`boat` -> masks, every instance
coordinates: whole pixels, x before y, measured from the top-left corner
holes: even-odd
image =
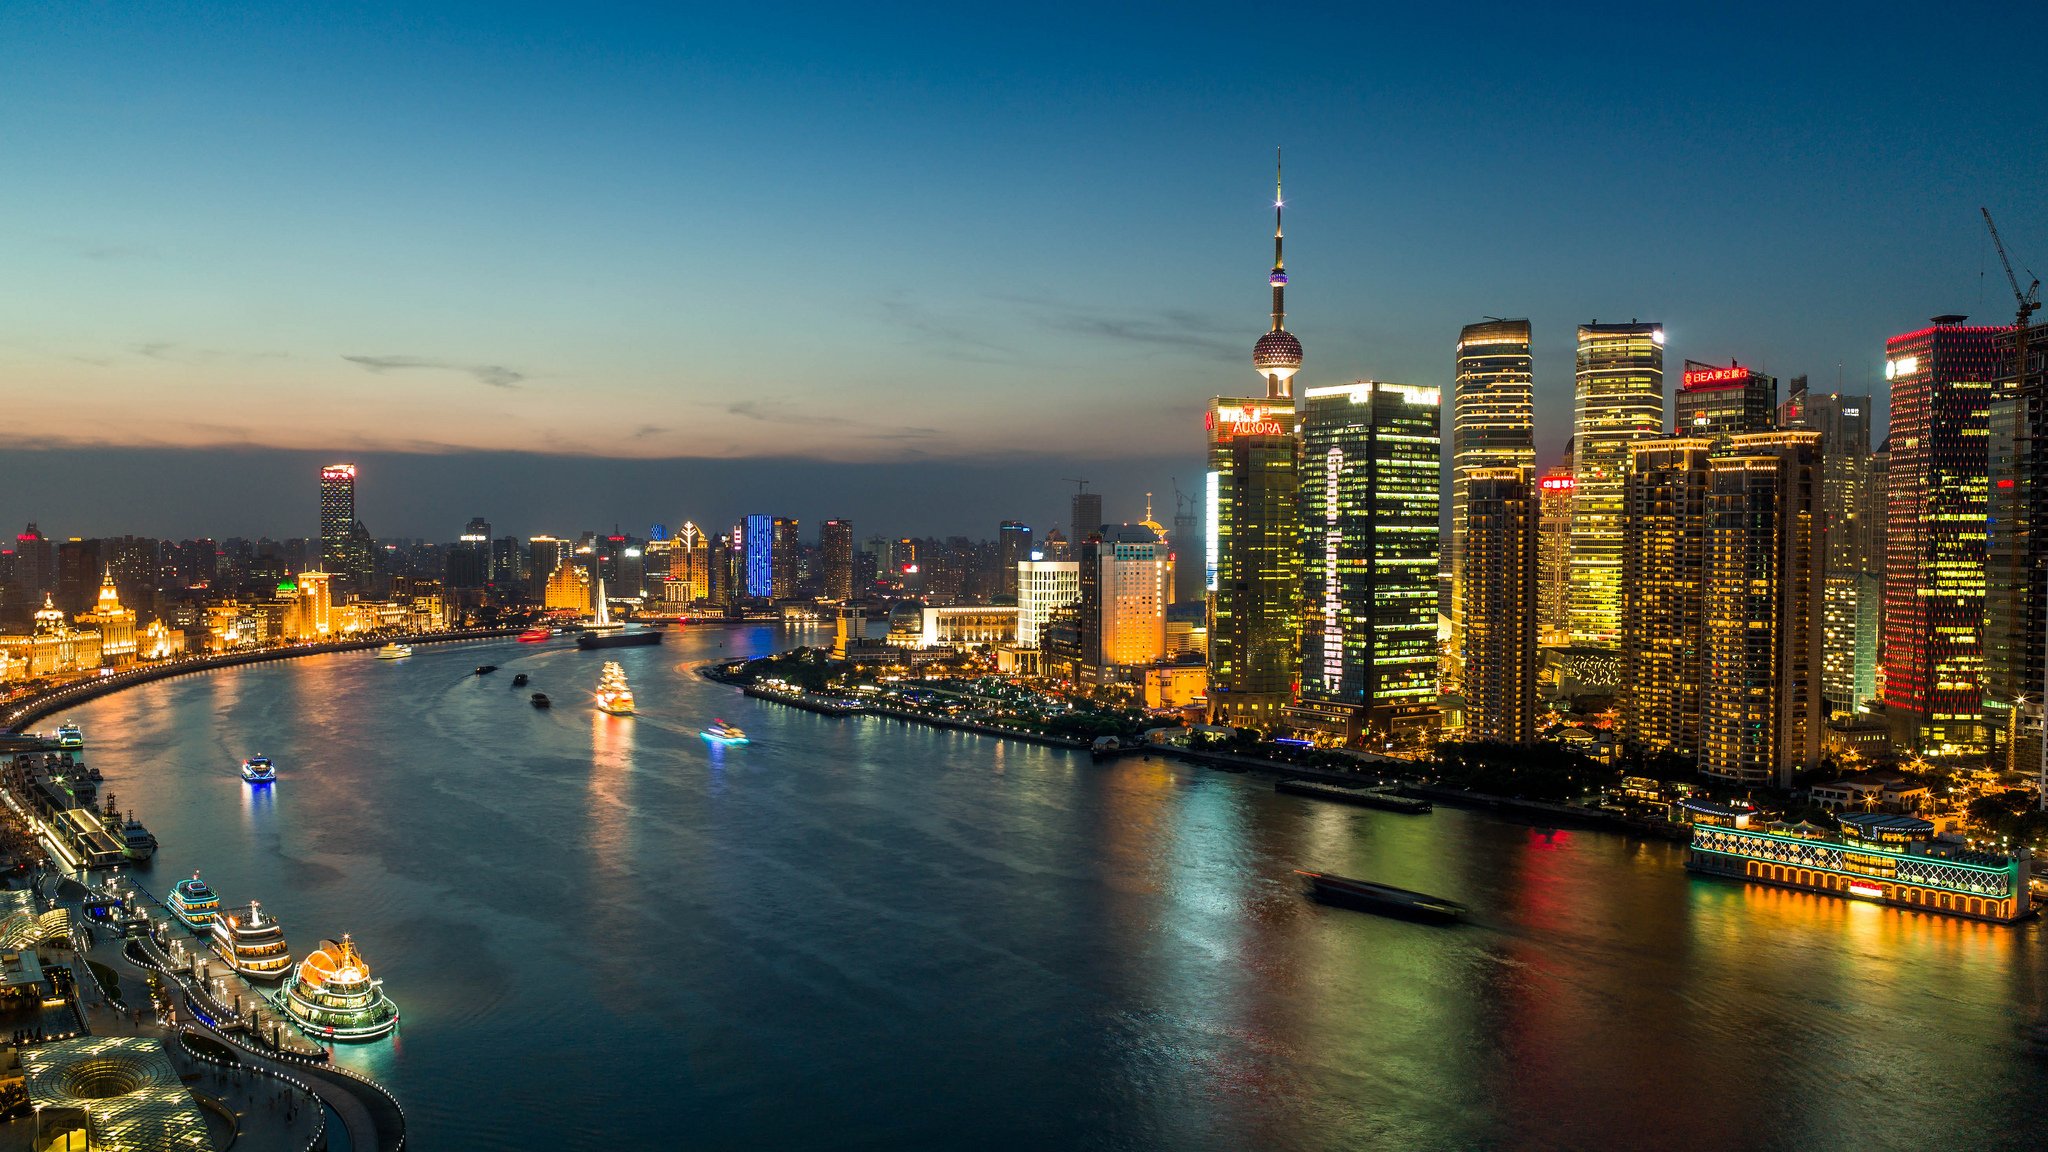
[[[531,695],[530,700],[531,705],[538,709],[546,709],[550,707],[551,702],[548,696],[543,693],[536,692]]]
[[[1307,879],[1309,895],[1321,902],[1341,905],[1379,914],[1432,922],[1448,923],[1462,919],[1468,910],[1464,905],[1439,897],[1382,884],[1321,873],[1296,870],[1298,874]]]
[[[512,680],[512,686],[517,687],[525,686],[529,681],[528,675],[524,673],[519,673],[514,676]]]
[[[215,918],[212,928],[212,949],[238,973],[251,979],[278,980],[290,974],[294,962],[280,924],[274,917],[263,918],[258,903],[252,902],[245,910],[225,911]]]
[[[481,665],[476,668],[475,675],[479,677],[489,674],[497,670],[497,665]]]
[[[542,626],[528,629],[518,634],[517,641],[524,643],[535,643],[547,641],[552,634],[549,628]]]
[[[700,735],[708,741],[723,745],[738,745],[750,743],[743,730],[720,719],[714,721],[713,725],[701,731]]]
[[[601,711],[612,715],[629,716],[635,713],[635,702],[622,667],[616,661],[606,661],[602,668],[596,695],[596,707]]]
[[[76,723],[63,723],[56,729],[56,739],[60,748],[77,749],[82,749],[84,745],[84,740],[81,728]]]
[[[208,932],[219,911],[220,902],[218,897],[195,871],[190,879],[178,881],[171,889],[168,905],[173,915],[193,931],[201,933]]]
[[[102,812],[102,823],[109,834],[118,838],[128,859],[136,863],[148,863],[159,845],[156,839],[131,811],[124,820],[114,794],[110,792],[106,795]]]
[[[413,649],[409,646],[394,642],[390,642],[375,651],[376,659],[391,660],[406,658],[413,655]]]
[[[589,650],[619,647],[656,645],[662,642],[665,632],[659,627],[628,629],[624,624],[611,621],[602,576],[599,576],[596,592],[596,619],[583,626],[583,630],[577,635],[576,642],[580,649]]]
[[[284,1010],[303,1031],[317,1039],[348,1042],[378,1039],[396,1029],[400,1013],[347,934],[339,942],[325,940],[300,963],[286,984],[279,1000]]]
[[[277,778],[272,761],[266,756],[257,755],[244,760],[240,768],[241,777],[246,781],[255,784],[273,783]]]

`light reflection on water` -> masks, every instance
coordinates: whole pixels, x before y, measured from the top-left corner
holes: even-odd
[[[1679,847],[1566,830],[1545,831],[1451,810],[1414,818],[1273,795],[1269,782],[1142,759],[1097,767],[1084,756],[877,720],[827,718],[752,702],[689,674],[694,662],[776,645],[773,630],[690,630],[665,647],[586,655],[562,644],[423,647],[406,662],[342,655],[184,678],[109,697],[80,710],[95,763],[165,844],[152,885],[200,867],[229,902],[262,899],[300,949],[351,931],[406,1014],[399,1039],[338,1053],[401,1091],[421,1148],[655,1146],[1122,1148],[2030,1147],[2048,1117],[2040,1068],[2020,1052],[2016,1027],[2040,1012],[2038,924],[2012,931],[1686,876]],[[1477,923],[1444,931],[1320,907],[1301,899],[1295,867],[1368,876],[1466,901]],[[599,662],[625,664],[642,712],[628,720],[589,707]],[[280,783],[252,791],[234,768],[256,750],[278,758]],[[728,750],[696,736],[717,715],[747,728],[755,743]]]

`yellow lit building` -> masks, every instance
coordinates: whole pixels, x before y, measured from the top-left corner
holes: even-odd
[[[99,632],[73,628],[46,593],[45,606],[34,614],[35,624],[31,635],[0,635],[0,655],[4,655],[5,670],[10,678],[32,678],[97,669],[102,663],[102,638]]]
[[[1207,669],[1199,664],[1152,665],[1143,670],[1143,692],[1145,707],[1154,710],[1183,708],[1202,699],[1207,692]]]
[[[79,623],[92,627],[100,633],[102,662],[107,665],[119,666],[131,663],[138,657],[136,612],[122,606],[109,569],[103,573],[103,581],[93,610],[80,616]]]
[[[1456,380],[1452,403],[1452,531],[1450,549],[1444,560],[1453,582],[1446,612],[1452,619],[1454,640],[1458,635],[1463,603],[1458,591],[1462,577],[1459,559],[1467,528],[1466,507],[1470,474],[1481,468],[1533,468],[1535,461],[1533,437],[1534,417],[1530,322],[1525,319],[1491,320],[1463,327],[1456,348]]]
[[[323,638],[336,631],[330,574],[319,571],[304,571],[297,577],[298,619],[294,635],[302,639],[315,640]]]
[[[693,603],[708,600],[710,596],[712,548],[709,536],[693,522],[686,521],[678,532],[673,544],[668,588],[675,591],[669,598]]]
[[[1702,664],[1701,638],[1709,457],[1714,441],[1705,437],[1660,437],[1631,444],[1631,467],[1626,485],[1620,729],[1624,741],[1647,753],[1671,751],[1690,758],[1698,753]]]
[[[557,566],[547,582],[544,595],[544,605],[547,609],[572,611],[580,615],[588,615],[593,611],[589,575],[585,566],[572,560],[565,560]]]
[[[1536,636],[1538,579],[1537,560],[1538,499],[1530,466],[1469,469],[1466,474],[1465,530],[1458,588],[1464,600],[1460,610],[1468,738],[1527,745],[1535,741],[1538,666]]]
[[[1569,621],[1570,639],[1575,646],[1617,647],[1621,635],[1624,490],[1631,443],[1664,432],[1663,331],[1660,324],[1631,322],[1624,324],[1587,324],[1577,328],[1574,485]]]

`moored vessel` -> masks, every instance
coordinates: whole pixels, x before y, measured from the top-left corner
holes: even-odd
[[[272,783],[277,779],[273,762],[267,756],[257,755],[246,759],[241,763],[240,774],[244,780],[253,784]]]
[[[124,820],[114,794],[110,792],[105,796],[101,822],[109,834],[118,838],[128,859],[135,863],[148,863],[158,846],[157,840],[131,811]]]
[[[535,709],[548,709],[551,705],[551,699],[544,693],[535,692],[530,697],[530,702]]]
[[[64,723],[59,726],[56,731],[57,742],[61,748],[74,749],[82,749],[84,745],[84,739],[81,728],[76,723]]]
[[[376,650],[375,657],[381,660],[393,660],[406,658],[413,655],[413,649],[409,646],[394,642],[390,642]]]
[[[281,926],[275,917],[264,917],[257,902],[253,902],[245,909],[224,911],[215,918],[211,933],[213,950],[237,972],[252,979],[275,980],[290,974],[293,960]]]
[[[707,741],[724,745],[737,745],[749,743],[749,739],[740,728],[718,719],[710,726],[699,733]]]
[[[599,710],[612,715],[629,716],[635,713],[635,702],[622,667],[616,661],[608,661],[603,665],[596,694],[596,706]]]
[[[1336,904],[1379,914],[1433,922],[1450,922],[1462,919],[1467,910],[1462,904],[1439,897],[1377,883],[1321,873],[1297,870],[1308,882],[1309,895],[1322,902]]]
[[[316,1038],[339,1041],[367,1041],[389,1034],[398,1024],[399,1012],[347,934],[339,942],[325,940],[299,964],[284,988],[282,1007],[303,1030]]]
[[[207,933],[218,914],[220,906],[219,898],[195,870],[191,878],[178,881],[171,889],[168,905],[172,914],[194,932]]]
[[[517,641],[524,643],[534,643],[543,642],[550,638],[552,632],[545,626],[530,628],[518,634]]]

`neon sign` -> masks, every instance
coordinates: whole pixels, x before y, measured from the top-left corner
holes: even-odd
[[[1882,888],[1876,885],[1859,882],[1851,882],[1848,890],[1854,895],[1870,898],[1880,898],[1884,895]]]
[[[1575,487],[1575,478],[1567,476],[1543,478],[1540,482],[1540,487],[1545,490],[1554,491],[1569,491]]]
[[[1688,370],[1683,373],[1683,385],[1686,389],[1746,382],[1751,374],[1749,368],[1737,367]]]

